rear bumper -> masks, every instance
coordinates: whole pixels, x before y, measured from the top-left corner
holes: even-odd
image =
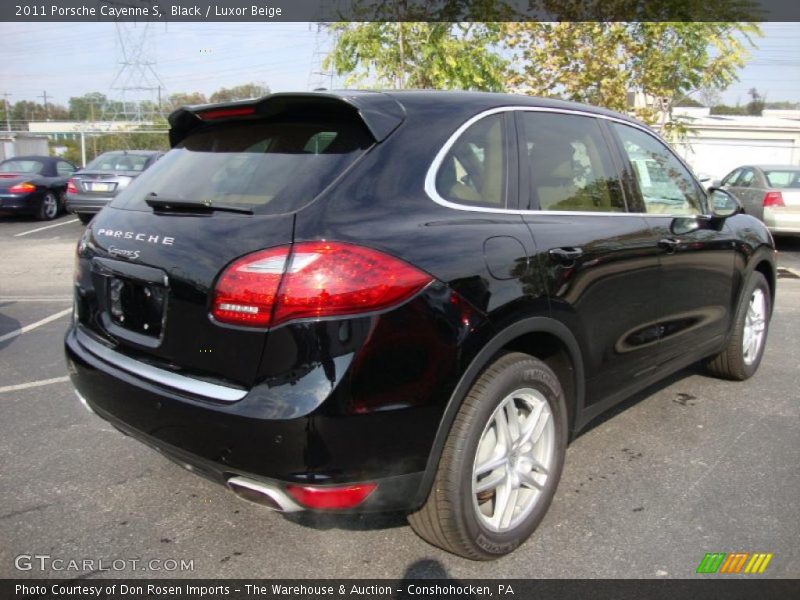
[[[67,194],[66,203],[66,211],[72,213],[97,213],[109,203],[113,197],[98,197],[95,195],[90,196],[79,194]]]
[[[769,207],[764,209],[763,219],[770,232],[774,234],[800,234],[800,208],[796,207]]]
[[[297,418],[283,419],[264,418],[259,402],[246,397],[238,402],[224,404],[191,397],[118,368],[89,351],[78,340],[74,327],[66,335],[65,345],[70,376],[78,393],[95,413],[125,433],[156,449],[167,457],[197,473],[224,485],[233,477],[242,477],[282,491],[287,483],[317,485],[374,482],[379,486],[354,512],[406,510],[414,509],[435,429],[428,435],[424,423],[435,420],[415,408],[346,417],[332,416],[325,402],[309,414]]]
[[[0,212],[8,212],[30,214],[35,214],[39,208],[40,204],[40,200],[30,195],[19,195],[7,194],[5,195],[0,195]]]

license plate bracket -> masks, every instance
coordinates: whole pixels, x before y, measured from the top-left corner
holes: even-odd
[[[112,275],[108,281],[107,295],[109,316],[114,324],[124,329],[149,337],[159,339],[162,335],[165,317],[166,297],[166,287],[156,284],[143,282]]]

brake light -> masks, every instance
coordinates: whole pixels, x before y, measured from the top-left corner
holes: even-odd
[[[767,192],[763,199],[763,207],[783,207],[785,206],[782,194],[780,191],[770,191],[772,192]]]
[[[72,193],[74,194],[78,193],[75,183],[73,179],[68,179],[67,184],[66,190],[68,193]]]
[[[341,242],[305,242],[256,252],[234,261],[221,275],[215,289],[211,312],[214,318],[223,323],[259,327],[272,327],[292,320],[358,314],[386,309],[407,300],[433,280],[429,275],[400,260],[372,249]]]
[[[20,183],[9,188],[9,193],[28,193],[32,192],[36,190],[36,186],[28,182],[23,182],[25,183]]]
[[[203,111],[197,113],[200,118],[204,120],[212,120],[232,117],[247,116],[255,114],[255,106],[243,106],[241,107],[237,107],[214,109]]]
[[[286,490],[295,500],[306,508],[317,509],[347,509],[356,507],[360,504],[376,489],[377,485],[373,483],[364,483],[356,485],[328,487],[303,486],[291,484],[286,486]]]

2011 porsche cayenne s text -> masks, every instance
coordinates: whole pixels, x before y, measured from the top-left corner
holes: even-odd
[[[411,526],[427,541],[470,559],[491,559],[512,551],[534,531],[555,494],[569,437],[610,406],[688,364],[705,360],[713,374],[740,381],[753,375],[762,359],[775,293],[775,253],[770,233],[723,190],[706,193],[683,162],[648,128],[621,114],[567,102],[494,94],[445,92],[350,92],[275,94],[253,101],[179,109],[170,116],[172,150],[119,194],[86,230],[77,250],[74,319],[65,339],[69,370],[81,401],[117,428],[243,496],[282,511],[408,511]]]

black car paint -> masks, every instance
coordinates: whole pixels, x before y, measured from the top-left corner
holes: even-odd
[[[0,178],[0,213],[7,212],[18,214],[35,215],[39,213],[45,194],[49,192],[54,193],[59,201],[59,211],[63,210],[68,176],[60,176],[57,171],[57,165],[59,161],[67,163],[75,169],[74,165],[60,158],[43,156],[18,156],[6,160],[11,161],[35,160],[43,163],[43,170],[38,173],[20,173],[18,178]],[[12,193],[8,191],[11,186],[27,182],[36,186],[35,191],[27,193]]]
[[[221,482],[236,474],[277,482],[338,483],[379,480],[379,488],[360,509],[415,508],[426,498],[443,444],[461,401],[483,368],[503,349],[523,350],[544,359],[562,379],[573,433],[615,403],[679,369],[718,351],[727,339],[743,282],[755,268],[764,273],[774,293],[774,248],[767,230],[752,217],[674,219],[640,215],[641,199],[631,181],[631,168],[612,144],[630,213],[595,215],[518,211],[520,175],[510,177],[506,211],[457,210],[434,202],[425,192],[424,177],[442,146],[463,122],[485,111],[512,106],[581,112],[634,122],[609,111],[562,102],[492,94],[408,93],[324,95],[326,101],[356,109],[379,141],[317,199],[292,214],[269,216],[232,215],[174,216],[108,208],[87,229],[76,290],[80,320],[67,334],[66,347],[72,380],[93,409],[123,430]],[[208,316],[210,291],[220,271],[235,258],[264,247],[319,239],[353,242],[385,252],[429,272],[437,280],[405,304],[379,314],[285,324],[266,333],[214,323]],[[170,296],[164,337],[157,347],[144,347],[123,330],[114,335],[103,321],[105,286],[93,258],[113,259],[122,272],[135,263],[162,268],[169,279]],[[223,404],[144,381],[97,359],[79,343],[87,335],[160,368],[250,391],[241,401]],[[176,112],[171,137],[174,144],[192,128],[191,111]],[[173,244],[130,242],[138,232],[175,239]],[[114,245],[140,251],[134,261],[109,255]],[[583,253],[574,260],[549,251],[581,247]],[[673,237],[678,243],[664,248],[660,241]],[[299,95],[301,102],[313,101],[313,95]],[[276,95],[289,105],[292,95]]]

